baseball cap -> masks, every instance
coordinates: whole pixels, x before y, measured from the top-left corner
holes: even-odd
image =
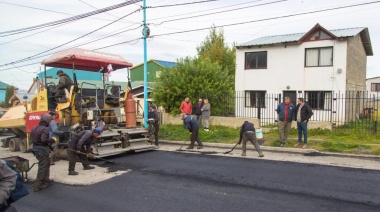
[[[93,131],[99,134],[103,133],[102,132],[102,128],[98,127],[96,127]]]

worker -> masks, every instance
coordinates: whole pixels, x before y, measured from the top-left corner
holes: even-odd
[[[187,115],[183,113],[182,114],[182,119],[184,122],[184,124],[189,131],[190,133],[191,142],[188,148],[186,149],[193,149],[195,141],[196,141],[198,145],[197,149],[202,149],[203,147],[203,145],[199,138],[199,125],[195,117],[194,119],[191,115]]]
[[[32,129],[31,134],[31,138],[33,145],[32,152],[38,161],[38,171],[36,179],[34,182],[34,192],[41,190],[45,188],[52,182],[49,178],[50,172],[50,163],[49,154],[51,153],[51,149],[50,145],[55,142],[54,138],[49,138],[49,125],[52,119],[51,115],[47,114],[41,115],[39,124]]]
[[[55,111],[50,111],[49,114],[50,115],[52,116],[52,119],[49,125],[49,138],[54,138],[55,142],[50,146],[53,148],[52,151],[49,156],[50,158],[50,165],[55,165],[55,161],[59,159],[56,159],[55,156],[57,154],[58,148],[59,137],[64,134],[63,133],[63,132],[58,130],[58,127],[56,122],[57,114]]]
[[[148,117],[149,121],[151,120],[153,121],[154,133],[155,145],[158,146],[159,146],[158,140],[159,124],[159,118],[158,113],[157,111],[153,105],[151,105],[149,106]]]
[[[254,124],[247,121],[245,121],[242,126],[240,130],[240,134],[239,145],[242,141],[243,142],[242,147],[242,152],[241,156],[246,156],[246,145],[247,141],[250,141],[255,147],[255,148],[259,154],[259,157],[264,157],[264,156],[260,148],[260,145],[258,144],[255,132]]]
[[[57,90],[55,94],[55,97],[58,103],[63,103],[67,102],[66,95],[66,89],[68,93],[69,92],[70,92],[71,87],[73,84],[73,82],[68,75],[61,70],[59,70],[58,72],[57,70],[57,75],[60,77],[58,87],[57,85]]]
[[[94,156],[91,149],[91,144],[95,138],[96,138],[102,133],[102,129],[98,127],[92,130],[85,130],[77,134],[72,136],[69,142],[69,148],[67,149],[67,153],[69,161],[69,167],[68,171],[69,171],[68,175],[78,175],[79,173],[75,171],[75,166],[77,161],[80,161],[82,163],[84,170],[88,170],[96,168],[92,166],[91,167],[88,161],[88,158],[93,158]]]
[[[8,166],[4,160],[0,159],[0,211],[6,211],[7,207],[9,210],[10,205],[9,205],[7,200],[9,199],[11,192],[11,191],[15,189],[17,176],[15,172]]]

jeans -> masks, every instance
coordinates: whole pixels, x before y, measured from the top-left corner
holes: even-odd
[[[298,138],[298,142],[302,142],[302,135],[304,135],[304,144],[307,144],[307,122],[297,122]]]

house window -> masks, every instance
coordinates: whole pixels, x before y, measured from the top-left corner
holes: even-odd
[[[256,108],[260,106],[260,107],[264,108],[265,106],[265,99],[266,91],[245,91],[245,107],[256,107]]]
[[[322,48],[311,48],[305,49],[305,67],[315,67],[328,66],[332,66],[333,64],[333,47],[324,47]]]
[[[330,91],[306,91],[305,94],[306,98],[306,102],[309,104],[312,109],[321,110],[331,110],[332,106],[332,92]]]
[[[245,53],[245,69],[266,69],[267,67],[267,51],[263,51],[261,52],[249,52]]]
[[[380,83],[371,83],[371,92],[380,92]]]

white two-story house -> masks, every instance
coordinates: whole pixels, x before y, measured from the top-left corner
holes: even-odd
[[[236,46],[236,67],[235,90],[244,94],[244,98],[240,98],[235,112],[237,116],[245,116],[260,107],[262,116],[272,113],[285,96],[290,96],[294,104],[297,97],[303,97],[314,110],[314,120],[324,119],[320,121],[332,121],[336,119],[347,119],[345,108],[355,107],[355,111],[361,113],[357,102],[343,102],[338,100],[344,99],[349,95],[359,96],[361,91],[366,91],[366,77],[367,55],[372,57],[373,53],[368,28],[363,27],[343,29],[327,30],[318,24],[305,33],[300,33],[262,37]],[[268,100],[273,94],[275,102]],[[335,116],[338,112],[346,115]],[[345,93],[350,90],[354,93]]]

